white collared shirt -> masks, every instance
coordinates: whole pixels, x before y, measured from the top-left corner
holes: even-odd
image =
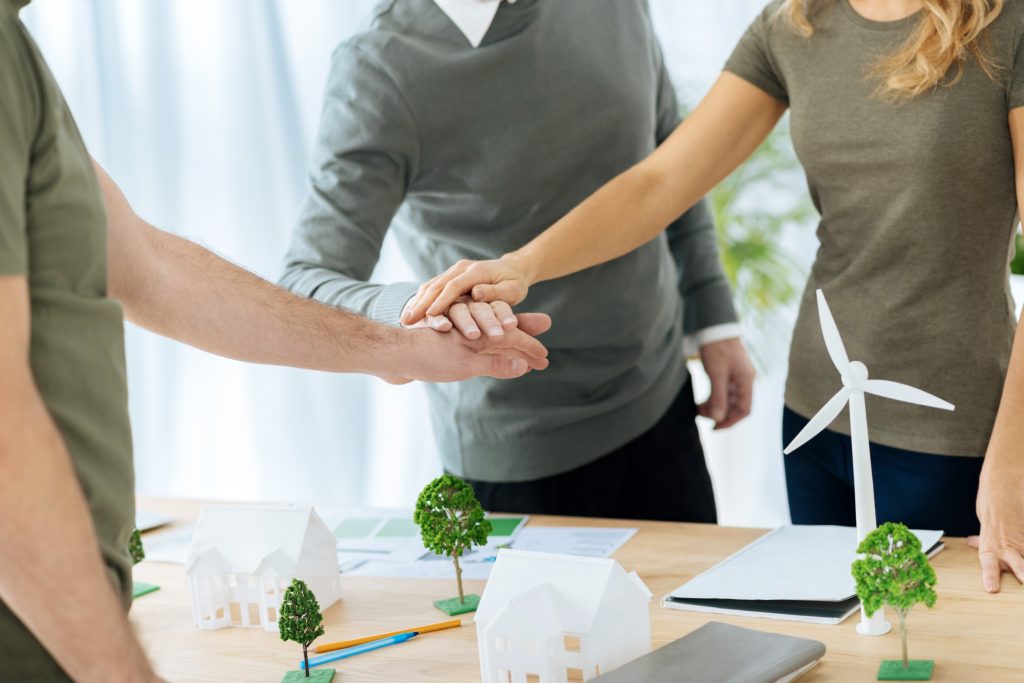
[[[499,6],[504,0],[434,0],[440,9],[446,14],[465,36],[474,48],[479,46],[491,25],[497,12]],[[512,4],[516,0],[506,0]]]

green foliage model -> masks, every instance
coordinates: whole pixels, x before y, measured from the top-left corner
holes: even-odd
[[[414,522],[419,525],[424,546],[435,553],[453,558],[458,586],[459,603],[465,603],[459,559],[464,552],[476,546],[485,544],[493,525],[484,517],[484,512],[470,485],[456,476],[444,474],[428,484],[419,495],[414,514]]]
[[[304,581],[294,579],[286,590],[281,603],[278,619],[278,624],[281,640],[299,643],[302,647],[306,678],[310,676],[308,662],[308,648],[316,638],[324,635],[323,619],[319,605],[314,594]]]
[[[131,535],[129,542],[129,551],[134,565],[145,559],[145,553],[139,529],[136,528]]]
[[[863,556],[853,562],[852,572],[856,582],[856,592],[864,607],[866,614],[870,616],[887,604],[898,614],[901,632],[903,667],[908,668],[906,618],[915,604],[922,603],[931,608],[937,597],[934,587],[936,583],[936,575],[921,547],[919,539],[904,525],[890,522],[882,525],[867,535],[857,548],[857,553]]]

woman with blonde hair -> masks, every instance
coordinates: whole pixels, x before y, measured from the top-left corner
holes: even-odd
[[[1014,167],[1024,168],[1024,3],[1020,0],[775,0],[752,22],[702,103],[650,157],[625,171],[523,248],[493,261],[461,262],[423,286],[408,312],[407,322],[446,310],[455,297],[469,292],[476,300],[519,303],[533,283],[556,278],[623,255],[654,238],[673,220],[745,160],[789,109],[793,144],[805,171],[812,200],[820,213],[819,246],[803,298],[792,344],[783,429],[788,441],[839,387],[818,328],[814,291],[823,288],[851,354],[880,376],[918,386],[957,405],[954,414],[868,397],[878,518],[960,535],[977,534],[984,588],[997,592],[1002,568],[1024,582],[1024,335],[1016,335],[1008,265],[1024,178]],[[785,461],[791,513],[795,523],[854,524],[849,426],[844,416]]]

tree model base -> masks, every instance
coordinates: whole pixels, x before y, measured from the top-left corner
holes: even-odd
[[[934,660],[909,660],[908,665],[905,669],[902,660],[883,660],[878,673],[877,680],[920,681],[931,679],[934,666]]]
[[[434,606],[441,611],[450,616],[455,616],[476,611],[478,605],[480,600],[480,596],[475,594],[464,595],[464,602],[460,602],[458,597],[442,600],[434,601]]]
[[[159,586],[150,583],[135,581],[133,584],[133,598],[137,598],[143,595],[159,590]]]
[[[282,683],[330,683],[335,675],[336,669],[310,669],[308,679],[304,670],[296,670],[288,671],[282,680]]]

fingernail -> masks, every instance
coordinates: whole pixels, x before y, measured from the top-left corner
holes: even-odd
[[[476,328],[467,328],[467,334],[470,335],[478,335],[480,331]]]
[[[517,323],[516,317],[512,316],[510,317],[502,318],[501,323],[504,325],[513,325]]]
[[[992,583],[986,583],[985,588],[987,592],[992,593],[996,591],[996,586]]]
[[[501,327],[490,327],[489,330],[489,335],[494,336],[499,336],[503,335],[503,331]]]

